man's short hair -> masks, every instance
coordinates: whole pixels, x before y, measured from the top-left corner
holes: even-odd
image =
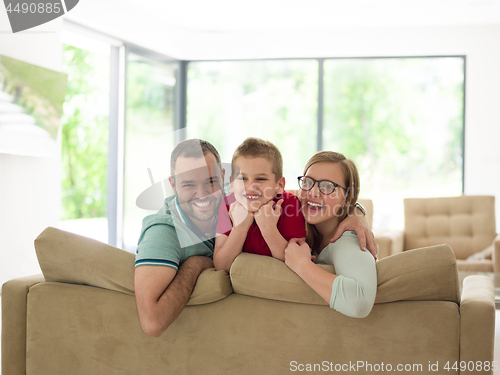
[[[177,160],[180,156],[184,157],[193,158],[201,158],[205,156],[209,151],[214,155],[219,166],[222,170],[220,156],[218,152],[214,146],[210,143],[201,139],[193,138],[180,142],[174,149],[171,154],[170,163],[170,172],[172,177],[175,177],[175,165]]]
[[[261,157],[267,159],[271,163],[272,171],[275,175],[277,181],[283,177],[283,163],[282,156],[278,148],[272,143],[268,141],[253,137],[249,137],[240,145],[238,146],[233,155],[232,160],[232,164],[235,165],[235,161],[240,157],[253,158]]]

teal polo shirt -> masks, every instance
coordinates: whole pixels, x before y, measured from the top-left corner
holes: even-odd
[[[177,269],[188,257],[196,255],[213,257],[215,230],[213,236],[203,237],[204,235],[192,224],[187,216],[182,211],[177,201],[176,196],[172,196],[165,199],[164,207],[158,213],[150,215],[144,218],[140,238],[139,237],[136,253],[135,267],[146,265],[161,266],[171,267]],[[218,219],[215,217],[214,225]]]

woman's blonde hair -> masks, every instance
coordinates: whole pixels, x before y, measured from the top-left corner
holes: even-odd
[[[304,176],[313,164],[322,162],[337,163],[341,165],[344,174],[346,186],[344,186],[347,190],[346,204],[341,208],[341,212],[338,213],[341,221],[345,219],[349,214],[353,212],[359,195],[360,185],[359,173],[353,161],[346,158],[343,154],[331,151],[320,151],[312,156],[307,163],[304,169]],[[315,226],[306,222],[306,241],[312,250],[317,250],[323,240],[322,236],[318,231]]]

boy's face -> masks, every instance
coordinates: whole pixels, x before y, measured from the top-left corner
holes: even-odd
[[[271,162],[264,158],[260,157],[252,158],[240,157],[235,160],[236,165],[239,169],[239,175],[235,176],[232,182],[231,190],[235,195],[237,201],[250,212],[255,212],[264,204],[273,199],[276,193],[282,194],[284,190],[285,180],[283,177],[276,181],[276,177],[272,170]]]

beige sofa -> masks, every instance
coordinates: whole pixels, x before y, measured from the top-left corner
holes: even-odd
[[[494,300],[492,280],[483,276],[471,276],[465,279],[463,291],[459,288],[455,258],[449,246],[443,245],[403,253],[380,260],[377,264],[378,286],[376,303],[369,316],[363,319],[350,318],[333,310],[282,262],[271,258],[242,253],[232,266],[230,276],[224,271],[206,270],[200,275],[188,305],[159,339],[148,336],[140,328],[133,293],[134,255],[101,243],[49,227],[36,240],[35,247],[44,275],[12,280],[4,284],[2,291],[2,375],[113,374],[284,374],[312,371],[336,373],[369,373],[400,370],[404,373],[458,374],[453,365],[462,361],[477,368],[493,360]],[[467,374],[486,374],[492,371],[468,371]],[[332,266],[323,266],[330,271],[334,271]]]

